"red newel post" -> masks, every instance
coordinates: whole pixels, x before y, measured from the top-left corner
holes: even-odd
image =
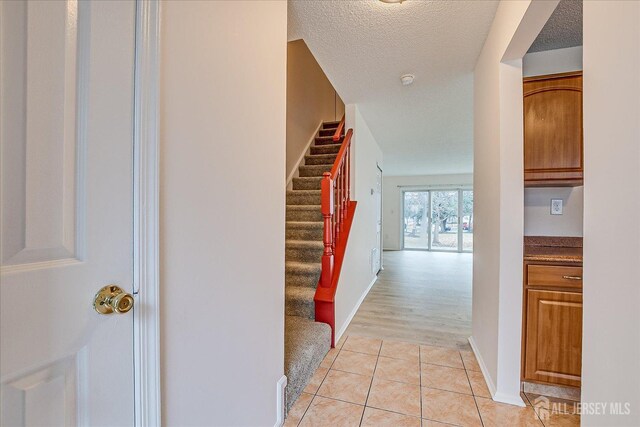
[[[342,235],[346,230],[347,224],[351,224],[349,216],[349,204],[351,200],[350,189],[351,182],[350,175],[350,145],[353,132],[350,128],[346,133],[338,154],[330,172],[324,173],[321,182],[321,212],[323,220],[323,242],[322,271],[318,287],[314,298],[315,306],[315,317],[316,321],[328,323],[332,329],[331,346],[335,346],[335,293],[340,272],[335,270],[335,259],[343,260],[347,235]],[[335,133],[341,139],[341,129]],[[344,126],[344,118],[340,126]]]
[[[322,287],[330,287],[333,274],[334,257],[333,250],[333,243],[332,217],[334,210],[334,185],[330,172],[324,172],[321,184],[321,208],[324,224],[323,240],[324,248],[322,259],[322,270],[320,283]]]

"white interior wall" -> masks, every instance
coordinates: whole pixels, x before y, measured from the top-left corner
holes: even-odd
[[[526,188],[524,194],[524,236],[562,236],[583,237],[583,202],[584,186],[577,187]],[[563,215],[551,215],[550,203],[552,199],[563,199]]]
[[[501,2],[474,71],[474,210],[473,315],[471,344],[478,357],[486,380],[495,400],[524,405],[519,395],[520,373],[522,302],[522,244],[524,228],[523,149],[522,132],[522,58],[556,6],[558,1],[540,2],[520,1],[516,2]]]
[[[430,175],[408,176],[385,176],[383,180],[383,248],[386,250],[400,250],[402,243],[402,191],[414,188],[423,188],[421,189],[450,187],[455,188],[462,187],[471,189],[473,182],[473,174],[453,174],[451,175]]]
[[[578,187],[551,188],[525,188],[524,234],[528,236],[568,236],[581,237],[583,222],[583,186]],[[582,46],[525,54],[523,58],[523,75],[526,77],[582,70]],[[550,215],[550,208],[551,199],[562,199],[564,204],[563,215]]]
[[[581,418],[582,426],[640,426],[640,222],[636,219],[640,208],[640,33],[640,1],[584,1],[584,90],[585,172],[583,352],[582,402],[590,406]],[[612,414],[615,402],[629,405],[630,413],[619,415]],[[597,401],[609,405],[600,414],[589,411]]]
[[[526,77],[543,75],[582,70],[583,46],[573,47],[525,54],[523,60],[523,76]]]
[[[321,122],[340,120],[344,112],[344,104],[302,38],[297,40],[288,42],[287,49],[287,129],[286,168],[287,184],[290,184],[290,178],[297,177],[299,162],[304,161],[304,155],[309,154],[309,145],[313,139]]]
[[[161,33],[160,141],[161,159],[160,211],[161,267],[162,425],[235,425],[274,426],[277,418],[277,382],[283,377],[284,317],[284,197],[286,91],[287,4],[281,1],[193,2],[162,2]]]
[[[356,105],[351,104],[346,106],[346,128],[353,128],[354,132],[352,152],[352,199],[358,202],[349,238],[336,295],[335,317],[336,329],[336,341],[340,338],[357,309],[375,280],[377,272],[372,272],[371,259],[372,250],[378,246],[376,239],[376,224],[377,214],[380,207],[376,202],[376,198],[371,191],[376,188],[377,164],[382,168],[382,152],[370,131],[368,125],[360,113]]]

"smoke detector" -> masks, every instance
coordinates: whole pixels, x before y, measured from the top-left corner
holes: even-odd
[[[405,74],[400,77],[400,78],[403,85],[406,86],[412,84],[414,80],[415,76],[411,74]]]

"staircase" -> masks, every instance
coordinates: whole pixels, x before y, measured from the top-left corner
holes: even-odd
[[[331,328],[328,324],[315,321],[315,309],[314,298],[322,268],[324,223],[321,208],[321,184],[324,173],[330,171],[335,161],[344,138],[340,122],[324,122],[310,149],[310,154],[305,157],[305,164],[298,167],[299,177],[293,178],[292,189],[286,193],[285,289],[285,372],[288,382],[286,389],[286,408],[287,412],[304,389],[331,346],[332,334]],[[339,141],[334,141],[334,135],[340,126],[340,137]]]

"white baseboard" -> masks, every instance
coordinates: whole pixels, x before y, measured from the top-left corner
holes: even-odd
[[[284,374],[277,382],[277,400],[276,404],[277,408],[277,415],[276,422],[274,427],[280,427],[283,425],[285,418],[285,388],[287,384],[287,378]]]
[[[378,277],[376,275],[363,293],[345,321],[338,331],[335,335],[335,342],[337,343],[340,339],[346,330],[359,308],[365,298],[376,281]]]
[[[493,400],[497,402],[513,405],[521,407],[525,407],[526,406],[522,399],[519,395],[515,396],[499,392],[496,392],[494,396],[493,395]]]
[[[473,337],[472,336],[467,339],[477,360],[484,378],[493,400],[499,402],[523,407],[526,406],[519,395],[515,396],[497,391],[497,388],[490,375],[481,354],[478,349]]]
[[[310,148],[319,132],[323,124],[322,120],[317,127],[302,153],[298,159],[292,171],[288,175],[285,188],[289,189],[292,183],[292,179],[297,176],[299,167],[303,162],[306,155],[310,152]]]
[[[484,361],[478,349],[473,336],[468,338],[469,343],[476,358],[480,367],[486,383],[492,397],[496,394],[496,388],[495,384],[492,379],[488,373],[488,370]]]

